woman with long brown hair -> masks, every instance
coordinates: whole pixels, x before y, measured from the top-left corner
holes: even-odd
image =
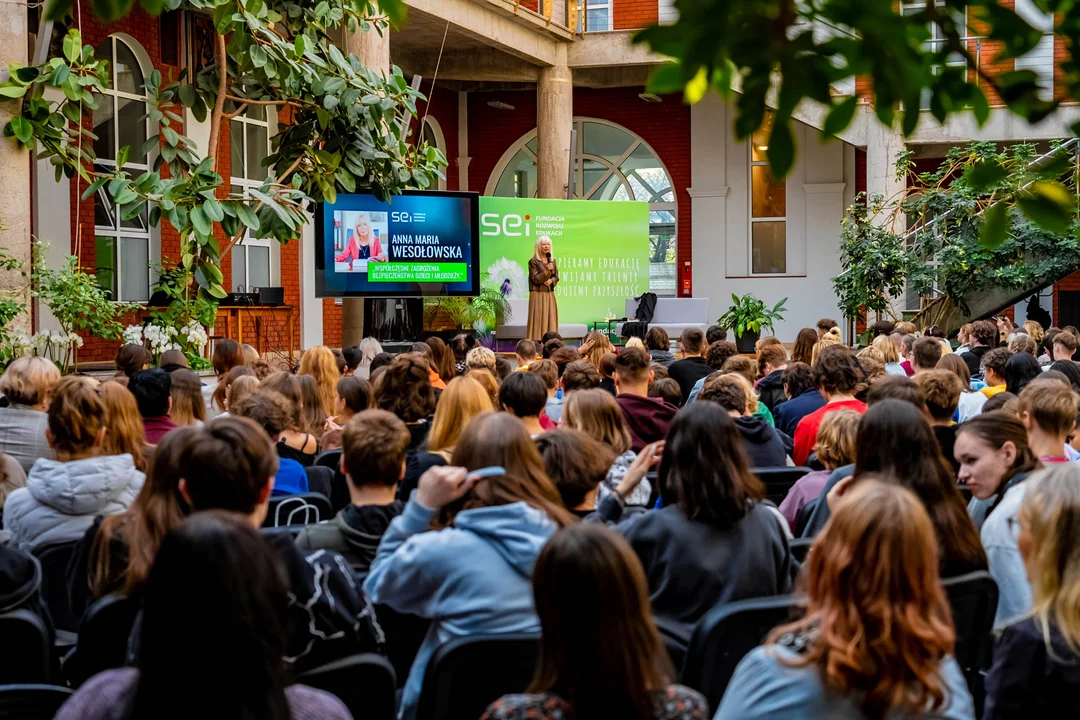
[[[581,431],[609,447],[617,454],[600,488],[598,503],[613,492],[626,475],[636,456],[631,447],[631,437],[621,410],[613,395],[601,389],[574,391],[568,395],[564,408],[562,420],[563,427]],[[628,496],[622,499],[627,505],[646,506],[652,494],[652,484],[644,478]]]
[[[804,568],[804,584],[809,597],[807,613],[803,620],[774,629],[766,644],[754,650],[739,663],[715,717],[721,720],[785,717],[943,718],[961,720],[974,718],[973,702],[960,668],[952,657],[955,636],[949,605],[939,579],[934,528],[920,500],[912,492],[892,482],[879,482],[866,478],[838,501],[833,519],[813,545]]]
[[[613,718],[641,720],[702,720],[708,717],[707,701],[693,690],[674,684],[675,673],[652,618],[644,570],[632,550],[618,534],[596,524],[585,523],[558,530],[536,559],[532,587],[542,631],[539,663],[527,695],[507,695],[490,706],[481,720],[555,720],[563,718]]]
[[[1028,434],[1022,422],[1017,418],[1002,411],[992,411],[975,417],[957,429],[954,455],[959,464],[958,479],[973,493],[968,509],[977,527],[981,528],[984,522],[1001,501],[1008,490],[1023,480],[1039,463],[1028,443]]]
[[[425,342],[431,349],[432,361],[434,368],[444,383],[449,383],[457,374],[455,363],[455,357],[453,353],[441,338],[432,336],[426,339]]]
[[[148,469],[147,448],[143,423],[136,400],[129,390],[118,382],[106,381],[99,386],[98,393],[105,407],[105,421],[107,429],[102,445],[103,453],[107,455],[131,454],[137,469],[145,473]]]
[[[279,371],[265,378],[260,385],[260,390],[267,390],[281,393],[288,405],[288,424],[276,446],[279,457],[293,459],[306,467],[313,464],[318,447],[317,437],[304,430],[303,405],[303,397],[300,382],[297,377],[285,372]]]
[[[812,328],[804,328],[797,334],[790,360],[791,363],[800,362],[810,365],[812,364],[814,346],[819,342],[819,337],[816,329]]]
[[[308,349],[302,356],[297,376],[310,376],[315,380],[318,390],[317,394],[321,402],[322,415],[327,416],[335,409],[337,396],[336,385],[342,374],[338,371],[337,363],[331,350],[324,346],[315,346]]]
[[[417,462],[417,455],[429,432],[431,425],[431,416],[435,413],[437,397],[431,382],[430,366],[426,357],[419,353],[405,353],[396,357],[374,381],[373,386],[376,407],[394,413],[405,423],[410,432],[411,439],[408,451],[406,473],[399,487],[399,498],[406,501],[421,474]]]
[[[241,346],[235,341],[229,338],[216,342],[212,357],[212,366],[217,376],[217,383],[214,387],[207,386],[203,388],[204,397],[210,393],[207,404],[208,417],[215,417],[225,410],[225,395],[226,387],[224,381],[227,374],[234,368],[245,364]]]
[[[383,537],[363,588],[374,603],[386,605],[398,612],[430,618],[432,625],[412,667],[403,693],[401,717],[413,718],[426,666],[437,645],[453,637],[482,634],[532,632],[540,630],[530,590],[530,577],[537,554],[557,529],[577,521],[563,506],[557,490],[546,474],[538,450],[520,420],[507,413],[484,413],[474,418],[456,445],[451,466],[430,468],[424,474],[401,515],[393,520]],[[472,471],[496,467],[503,469],[497,474],[478,476]]]
[[[694,402],[680,410],[670,425],[658,473],[663,509],[636,515],[618,526],[640,558],[649,579],[652,609],[672,627],[688,639],[695,624],[712,608],[721,603],[790,592],[797,569],[787,541],[783,518],[763,503],[765,496],[761,482],[751,473],[745,444],[726,410],[711,402]]]
[[[320,439],[326,429],[329,416],[323,400],[320,396],[318,383],[311,375],[296,375],[301,390],[303,431]]]
[[[103,518],[99,517],[77,546],[69,575],[69,595],[74,613],[79,617],[91,602],[115,591],[134,596],[140,592],[150,572],[157,550],[166,534],[183,523],[190,510],[178,490],[180,459],[190,443],[193,428],[183,427],[167,434],[155,449],[144,487],[126,512]]]
[[[584,358],[590,362],[599,370],[601,359],[605,354],[613,352],[614,349],[610,340],[606,334],[595,330],[588,333],[582,345],[586,350],[583,354]]]
[[[176,425],[186,426],[193,425],[201,425],[206,419],[206,409],[202,401],[201,390],[201,383],[198,376],[192,371],[185,369],[178,369],[170,373],[171,379],[170,397],[172,402],[169,412],[170,417]]]

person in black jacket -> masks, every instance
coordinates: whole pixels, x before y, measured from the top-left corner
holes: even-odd
[[[989,320],[981,320],[973,323],[972,334],[972,347],[960,356],[968,366],[970,375],[974,379],[982,379],[982,357],[996,346],[998,337],[998,329],[995,323]]]
[[[783,467],[787,465],[787,459],[793,449],[793,441],[766,423],[763,419],[748,412],[748,393],[753,391],[749,389],[747,380],[736,373],[729,373],[706,383],[696,401],[712,401],[721,406],[734,421],[737,429],[743,440],[750,462],[750,466],[754,468]]]
[[[683,403],[687,402],[691,391],[697,381],[713,371],[704,356],[707,349],[705,335],[699,328],[689,328],[681,334],[679,344],[682,354],[682,359],[673,362],[668,368],[669,377],[676,380],[679,384],[682,391]]]
[[[787,366],[787,352],[783,345],[773,344],[762,347],[758,354],[759,374],[761,378],[756,387],[760,399],[772,413],[779,404],[787,400],[784,388],[783,374]]]
[[[375,556],[378,545],[390,522],[402,512],[405,503],[394,499],[398,482],[404,477],[407,451],[411,437],[406,425],[396,416],[384,410],[370,409],[354,415],[344,429],[340,470],[346,477],[351,503],[328,522],[306,526],[296,538],[296,546],[303,550],[327,549],[339,553],[358,572],[366,572]]]
[[[731,417],[714,402],[694,402],[680,411],[671,425],[658,472],[663,508],[634,516],[617,527],[641,559],[648,581],[652,611],[668,628],[688,639],[695,624],[715,605],[749,598],[791,593],[798,565],[792,558],[780,515],[763,504],[765,488],[750,471],[747,456]]]
[[[994,649],[992,666],[986,678],[985,720],[1038,717],[1080,717],[1080,620],[1076,599],[1080,591],[1080,479],[1080,468],[1070,463],[1062,463],[1035,474],[1023,486],[1009,490],[1010,494],[1024,488],[1022,505],[1017,516],[1018,535],[1016,543],[1024,562],[1031,587],[1031,612],[1025,618],[1006,627]]]
[[[287,533],[273,533],[266,537],[284,565],[289,583],[288,628],[289,637],[285,660],[297,674],[349,655],[383,651],[383,633],[376,620],[373,608],[344,557],[330,550],[318,550],[305,555]],[[248,516],[252,525],[258,529],[266,518],[277,462],[277,455],[265,431],[249,418],[230,417],[218,419],[198,429],[180,463],[179,491],[193,511],[226,510]]]

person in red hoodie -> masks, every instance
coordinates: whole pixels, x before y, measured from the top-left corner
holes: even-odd
[[[854,397],[858,387],[864,376],[855,356],[848,347],[841,345],[833,345],[822,350],[817,363],[813,368],[815,382],[826,404],[800,421],[795,430],[793,460],[799,467],[805,464],[814,448],[819,427],[825,415],[836,410],[851,409],[861,414],[866,411],[867,405]]]
[[[648,444],[665,438],[670,425],[679,409],[658,397],[648,397],[648,390],[653,378],[653,372],[650,368],[651,359],[648,353],[641,348],[626,348],[616,357],[614,378],[617,394],[616,399],[625,418],[631,437],[631,444],[634,452],[639,452]]]

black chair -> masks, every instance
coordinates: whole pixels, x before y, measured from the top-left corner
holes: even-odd
[[[782,502],[793,485],[802,477],[812,470],[807,467],[770,467],[768,468],[755,468],[751,470],[765,486],[767,499],[778,505]]]
[[[681,683],[702,693],[708,699],[709,707],[717,708],[736,667],[743,657],[760,644],[773,628],[797,617],[805,607],[807,601],[801,596],[786,595],[745,600],[719,606],[707,613],[694,629],[682,674]]]
[[[964,674],[977,707],[981,708],[984,690],[982,673],[989,669],[994,641],[992,633],[999,595],[997,584],[988,571],[977,571],[972,573],[942,580],[942,584],[947,594],[952,612],[956,635],[954,655]]]
[[[417,720],[456,720],[460,718],[478,718],[492,702],[507,694],[524,692],[532,678],[539,657],[539,634],[506,634],[500,635],[467,637],[454,639],[438,647],[427,665],[416,715]]]
[[[7,720],[52,720],[62,705],[72,694],[71,689],[45,684],[12,684],[10,685],[0,685],[0,718]]]
[[[385,657],[371,652],[346,657],[300,674],[298,682],[333,694],[345,704],[354,718],[363,718],[367,720],[393,720],[396,716],[396,683],[394,669]]]
[[[285,525],[301,525],[312,524],[330,519],[333,515],[329,500],[323,495],[312,493],[273,497],[270,501],[267,516],[263,523],[263,527],[279,527]]]
[[[304,468],[307,476],[308,482],[309,493],[319,494],[329,499],[333,488],[334,472],[326,467],[313,465]]]
[[[789,540],[789,544],[793,557],[801,564],[805,562],[809,551],[814,541],[814,538],[796,538]]]
[[[122,667],[127,664],[129,640],[139,609],[139,603],[136,599],[120,594],[112,594],[99,599],[89,607],[79,627],[78,640],[74,656],[65,663],[65,673],[76,687],[94,675],[104,670]]]
[[[676,674],[676,682],[681,676],[681,672],[685,663],[689,639],[682,634],[679,629],[669,626],[662,617],[654,617],[654,622]]]
[[[0,634],[3,650],[0,654],[0,683],[49,683],[52,667],[52,647],[47,626],[43,619],[29,610],[22,609],[0,614]],[[5,717],[4,713],[0,710],[0,717]]]
[[[803,533],[819,502],[825,501],[822,497],[812,499],[800,510],[796,517],[796,523],[794,533],[795,537],[802,537]]]
[[[314,465],[318,467],[327,468],[333,471],[333,481],[329,498],[335,514],[352,502],[350,496],[345,475],[340,471],[341,449],[325,451],[316,457]]]
[[[74,644],[74,634],[78,628],[79,620],[72,611],[67,590],[68,567],[77,545],[77,541],[47,544],[32,551],[42,567],[42,583],[41,592],[42,600],[48,609],[58,637],[58,645]],[[63,630],[71,635],[64,636]]]
[[[399,612],[383,604],[374,604],[377,619],[386,639],[385,645],[387,656],[395,671],[399,688],[404,686],[414,661],[431,625],[430,619]],[[362,584],[361,576],[357,575],[357,583]]]

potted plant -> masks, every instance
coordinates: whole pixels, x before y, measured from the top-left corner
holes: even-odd
[[[787,298],[781,300],[770,309],[765,303],[750,293],[741,297],[732,294],[732,306],[716,321],[720,326],[731,329],[735,333],[737,348],[740,353],[754,353],[756,343],[760,337],[760,332],[763,327],[774,332],[774,322],[783,320],[784,305]]]
[[[483,287],[477,297],[439,297],[426,299],[424,311],[426,324],[430,329],[441,316],[452,324],[454,330],[478,331],[485,335],[494,330],[497,325],[505,322],[511,315],[509,302],[499,291],[488,287]]]

